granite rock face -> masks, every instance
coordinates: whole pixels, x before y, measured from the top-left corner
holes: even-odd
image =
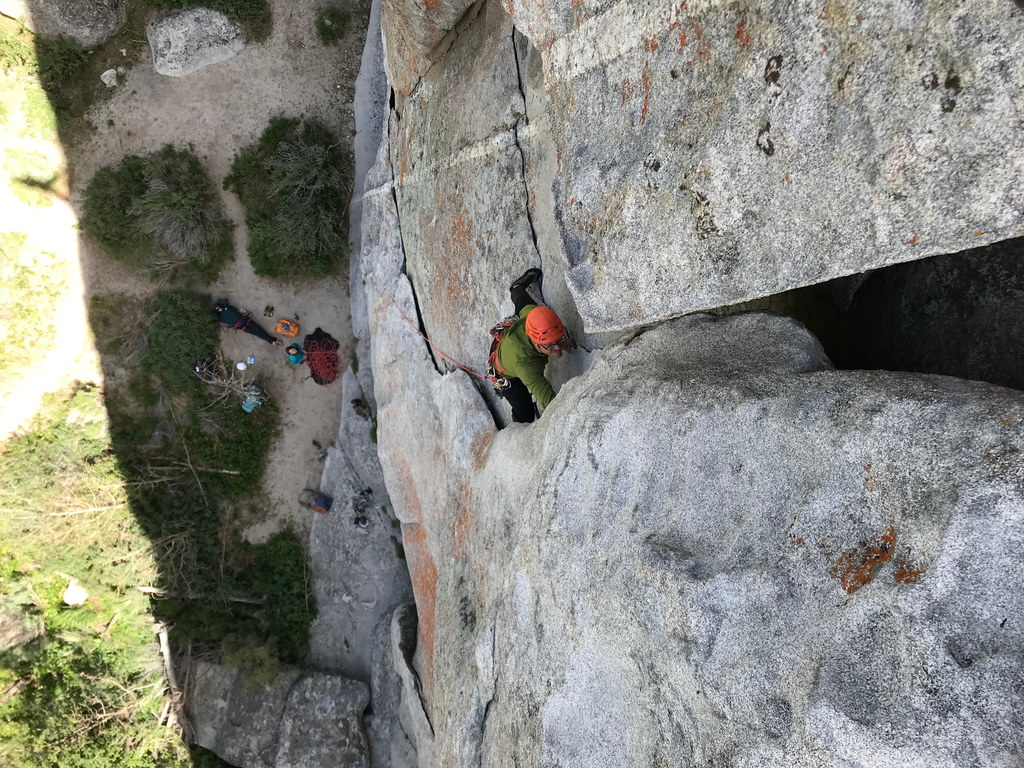
[[[152,52],[154,68],[158,74],[169,76],[184,76],[205,67],[225,61],[237,55],[245,45],[244,35],[240,27],[223,13],[205,8],[193,8],[186,10],[154,14],[147,28],[147,36]]]
[[[24,20],[26,26],[38,35],[45,37],[68,37],[84,48],[94,47],[103,43],[119,31],[126,23],[126,9],[123,0],[0,0],[0,14]]]
[[[194,665],[193,684],[187,700],[196,743],[214,752],[227,761],[242,768],[300,768],[315,765],[369,766],[367,747],[361,724],[361,716],[368,703],[368,692],[364,684],[337,676],[289,669],[282,671],[270,685],[254,690],[248,689],[243,671],[203,662]]]
[[[468,0],[383,0],[382,30],[387,51],[389,81],[402,96],[408,95],[420,78],[430,67],[437,56],[443,55],[441,43],[463,15],[473,4]]]
[[[805,765],[1013,765],[1021,756],[1024,708],[1019,687],[1024,647],[1019,549],[1024,540],[1024,394],[1011,390],[938,376],[833,371],[818,342],[795,322],[772,315],[692,316],[626,336],[597,353],[586,373],[567,383],[538,423],[499,431],[467,374],[438,372],[422,339],[397,312],[416,317],[410,281],[403,268],[399,221],[383,149],[365,190],[361,271],[369,324],[383,472],[404,531],[419,620],[413,667],[431,731],[406,724],[423,766],[777,764]],[[424,312],[444,294],[416,295]]]
[[[1024,234],[1019,212],[1024,209],[1024,135],[1016,128],[1024,116],[1017,94],[1024,79],[1024,9],[1003,0],[972,3],[893,0],[868,9],[795,3],[785,5],[633,2],[572,3],[525,0],[471,8],[452,43],[402,104],[393,151],[409,260],[459,281],[468,251],[485,269],[515,272],[522,260],[541,261],[550,274],[563,273],[586,332],[619,331],[692,311],[721,306],[893,263],[953,252]],[[470,312],[489,283],[486,275],[461,292],[457,308]],[[387,64],[392,75],[409,63],[389,46]]]
[[[386,30],[414,20],[384,18],[386,62],[396,92],[380,152],[362,191],[361,244],[353,266],[353,324],[368,342],[383,477],[402,528],[417,609],[415,652],[397,641],[403,724],[422,766],[798,765],[802,766],[1017,765],[1024,756],[1024,633],[1019,550],[1024,541],[1024,394],[942,376],[834,370],[818,341],[797,323],[771,314],[673,316],[1021,234],[1023,141],[1018,87],[1024,80],[1020,4],[891,1],[877,7],[638,2],[556,3],[514,1],[470,6],[412,82],[394,73],[412,71]],[[481,371],[489,326],[510,310],[506,285],[526,267],[543,265],[545,297],[586,347],[548,367],[561,392],[536,424],[500,429],[506,405],[488,398],[486,384],[448,359]],[[396,639],[413,631],[395,615]]]

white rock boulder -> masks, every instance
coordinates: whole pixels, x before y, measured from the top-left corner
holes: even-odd
[[[187,75],[205,67],[225,61],[233,57],[241,51],[245,43],[242,29],[221,12],[203,8],[193,8],[181,11],[155,14],[147,27],[147,36],[152,52],[154,68],[158,74],[175,77]]]

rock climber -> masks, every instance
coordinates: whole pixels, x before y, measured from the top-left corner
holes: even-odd
[[[542,283],[542,271],[538,268],[531,268],[510,285],[510,294],[518,319],[503,331],[491,361],[499,376],[506,378],[509,386],[497,391],[511,405],[513,422],[528,423],[534,421],[537,415],[534,399],[543,408],[547,407],[555,396],[555,391],[545,376],[545,367],[549,358],[560,358],[564,352],[576,347],[556,313],[547,306],[539,305],[527,290],[536,285],[539,290]]]
[[[274,345],[280,345],[283,343],[269,334],[261,327],[251,319],[250,313],[241,311],[230,305],[227,299],[219,299],[212,307],[213,314],[220,323],[243,331]]]

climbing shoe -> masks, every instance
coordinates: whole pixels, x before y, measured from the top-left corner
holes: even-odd
[[[539,289],[541,286],[543,277],[542,270],[538,268],[530,268],[511,284],[510,290],[514,290],[518,288],[528,289],[536,283]]]

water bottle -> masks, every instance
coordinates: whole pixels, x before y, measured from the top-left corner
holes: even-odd
[[[248,364],[251,365],[255,364],[256,360],[255,356],[251,354],[248,358]]]

